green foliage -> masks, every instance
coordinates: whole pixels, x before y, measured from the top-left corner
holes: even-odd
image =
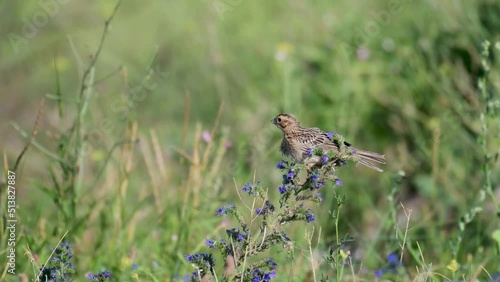
[[[1,121],[12,126],[2,128],[0,142],[5,153],[4,172],[15,167],[17,200],[16,276],[36,280],[42,266],[62,237],[73,246],[75,273],[70,273],[76,282],[108,269],[117,281],[169,281],[196,271],[184,256],[205,251],[205,239],[221,238],[229,228],[253,218],[243,209],[235,220],[218,218],[213,212],[228,202],[241,203],[238,184],[257,178],[268,185],[255,186],[259,194],[282,208],[297,195],[279,193],[282,175],[272,168],[279,159],[280,133],[268,123],[278,112],[293,112],[305,126],[316,126],[330,132],[338,132],[358,148],[385,153],[388,163],[381,174],[350,164],[335,172],[344,184],[340,187],[324,187],[322,205],[305,205],[283,229],[293,243],[271,245],[260,253],[279,264],[276,281],[373,280],[375,276],[401,281],[426,280],[498,280],[500,250],[498,189],[499,185],[500,79],[499,56],[500,3],[488,0],[454,2],[374,1],[364,3],[322,0],[311,2],[220,1],[196,2],[175,1],[123,2],[121,6],[105,0],[92,3],[48,0],[39,2],[13,1],[0,5],[4,25],[0,25],[0,69],[2,100]],[[3,207],[0,222],[2,233],[8,225],[7,211]],[[1,180],[0,202],[7,202],[6,182]],[[1,253],[8,253],[7,236],[1,233]],[[310,210],[315,216],[315,223],[303,224]],[[0,280],[11,281],[16,278],[4,272]],[[5,265],[6,255],[1,255],[0,264]]]

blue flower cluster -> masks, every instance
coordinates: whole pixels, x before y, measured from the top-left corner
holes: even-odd
[[[278,190],[280,194],[283,194],[287,192],[288,191],[288,187],[287,185],[283,185],[283,186],[278,187]]]
[[[312,182],[316,183],[316,181],[317,183],[319,179],[319,175],[317,173],[313,173],[311,177]]]
[[[226,204],[228,205],[219,208],[216,212],[217,216],[227,215],[227,214],[236,209],[236,206],[234,204],[230,203]]]
[[[261,222],[261,228],[273,227],[272,231],[261,238],[255,238],[259,242],[258,246],[254,246],[254,239],[250,233],[250,229],[246,219],[233,203],[228,203],[216,210],[217,216],[230,215],[239,222],[239,227],[226,229],[227,238],[206,238],[205,243],[209,248],[220,251],[224,260],[229,256],[233,257],[239,266],[244,255],[251,246],[250,256],[255,256],[279,243],[286,244],[291,240],[285,232],[271,225],[275,223],[279,226],[295,221],[299,221],[311,223],[316,221],[315,214],[304,202],[309,201],[320,204],[323,200],[321,194],[315,191],[326,185],[327,180],[334,181],[334,185],[341,186],[342,182],[337,178],[332,168],[336,163],[336,157],[330,153],[326,154],[320,148],[306,150],[306,154],[319,156],[325,165],[316,166],[312,168],[302,164],[291,163],[281,160],[276,166],[282,173],[282,185],[277,189],[280,194],[279,205],[275,207],[269,199],[267,194],[258,181],[249,181],[242,187],[242,191],[259,199],[258,203],[264,203],[255,210],[256,215],[265,217]],[[276,277],[276,263],[271,259],[266,259],[253,264],[246,269],[238,269],[234,274],[237,279],[244,277],[246,281],[269,281]],[[185,277],[185,280],[198,281],[207,275],[213,274],[215,261],[211,254],[205,253],[187,254],[186,259],[196,267],[196,271]],[[304,171],[307,176],[305,183],[301,177]]]
[[[335,185],[338,186],[342,186],[343,184],[341,180],[337,178],[335,180]]]
[[[267,263],[270,270],[275,270],[277,265],[276,261],[275,263],[274,260],[272,258],[268,258],[267,260],[266,258],[266,263]]]
[[[491,276],[487,281],[490,282],[500,282],[500,272],[494,272]]]
[[[320,175],[316,173],[313,173],[310,178],[312,184],[310,188],[311,190],[318,189],[319,189],[325,185],[325,181],[321,180],[323,181],[318,180],[320,179]]]
[[[402,266],[401,265],[400,261],[395,253],[391,253],[387,258],[388,265],[382,268],[375,270],[374,275],[378,278],[382,277],[385,274],[389,272],[394,273],[392,274],[397,274],[398,267]]]
[[[205,242],[209,248],[210,248],[214,249],[216,245],[216,239],[214,238],[213,240],[209,239],[206,239]]]
[[[250,196],[251,195],[255,193],[255,185],[250,181],[248,181],[244,187],[242,189],[243,192],[248,192]],[[255,183],[256,185],[260,185],[260,181],[258,181]]]
[[[230,228],[232,229],[227,229],[226,232],[229,238],[231,238],[236,241],[239,242],[241,242],[250,236],[251,235],[247,232],[244,233],[239,230],[239,228]]]
[[[328,158],[327,154],[323,154],[322,157],[322,161],[325,165],[327,163],[329,158]]]
[[[273,206],[269,200],[266,200],[263,208],[257,208],[256,210],[256,214],[261,215],[265,215],[269,213],[272,213],[275,209],[274,204]]]
[[[186,256],[186,260],[190,262],[199,266],[204,266],[208,268],[210,271],[215,265],[215,260],[212,255],[213,254],[205,253],[200,253],[196,254],[192,254],[194,255],[188,254]]]
[[[315,217],[313,213],[312,214],[312,209],[311,211],[310,209],[308,214],[306,214],[306,220],[307,222],[311,222],[315,221]]]
[[[270,281],[270,280],[275,278],[277,274],[276,275],[275,269],[276,271],[277,264],[272,258],[268,258],[257,265],[259,266],[255,268],[248,273],[252,282],[257,282]],[[264,270],[266,269],[270,270],[268,271]]]
[[[40,271],[39,279],[40,281],[49,282],[71,281],[70,274],[73,274],[75,272],[76,268],[72,261],[73,257],[71,245],[67,242],[63,242],[53,250],[53,254],[48,264],[41,267]]]
[[[111,276],[111,272],[106,270],[103,271],[96,274],[94,274],[90,273],[86,275],[87,279],[92,280],[90,281],[100,282],[107,281]]]
[[[284,169],[288,166],[288,162],[282,160],[275,166],[279,169]]]
[[[261,269],[261,268],[257,268],[253,270],[252,275],[252,282],[266,282],[276,277],[276,272],[274,271],[266,272]]]
[[[217,249],[223,252],[226,256],[229,255],[234,255],[232,250],[236,247],[231,243],[228,243],[225,239],[221,239],[217,241],[217,240],[218,239],[215,238],[211,239],[206,239],[205,242],[208,247],[212,249]],[[245,239],[242,233],[241,236],[238,236],[241,241],[235,240],[242,243],[244,239]]]

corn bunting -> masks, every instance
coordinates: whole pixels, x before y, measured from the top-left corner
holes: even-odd
[[[385,164],[385,156],[374,152],[362,150],[352,147],[349,143],[344,141],[342,136],[337,134],[327,133],[318,128],[308,128],[302,127],[297,119],[293,115],[283,112],[270,121],[279,128],[283,133],[283,137],[280,149],[285,156],[291,157],[294,161],[307,164],[309,167],[326,162],[325,157],[311,153],[316,149],[320,149],[324,152],[333,151],[337,157],[337,161],[352,160],[356,160],[361,164],[377,171],[382,172],[383,170],[373,163]]]

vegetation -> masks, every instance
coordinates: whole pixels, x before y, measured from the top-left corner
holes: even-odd
[[[500,172],[499,168],[500,128],[500,42],[500,3],[491,0],[422,2],[404,0],[357,2],[349,1],[279,2],[251,1],[111,1],[83,2],[49,0],[37,2],[17,1],[0,4],[3,23],[0,27],[0,71],[2,100],[0,138],[4,154],[4,176],[0,181],[1,219],[0,263],[7,266],[0,276],[0,281],[171,281],[175,280],[232,281],[500,281]],[[268,122],[280,112],[294,113],[304,125],[339,133],[359,148],[385,153],[388,163],[381,174],[351,163],[337,168],[332,176],[327,165],[312,171],[283,159],[279,152],[281,132]],[[9,271],[12,252],[15,256],[15,274]]]

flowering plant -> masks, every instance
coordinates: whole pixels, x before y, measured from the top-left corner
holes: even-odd
[[[322,202],[323,198],[319,190],[329,182],[334,186],[341,186],[342,183],[335,174],[335,167],[345,164],[337,157],[330,152],[325,154],[316,149],[310,150],[310,154],[317,154],[322,156],[322,163],[312,168],[302,164],[291,163],[282,160],[276,166],[282,173],[282,183],[277,189],[280,196],[277,204],[268,198],[268,191],[262,185],[260,181],[248,181],[241,190],[254,198],[254,204],[250,210],[251,222],[247,222],[239,208],[234,203],[227,203],[216,211],[216,216],[230,216],[237,221],[239,226],[227,229],[225,238],[206,239],[206,245],[211,249],[217,250],[223,258],[225,279],[237,281],[269,281],[277,276],[277,264],[272,258],[266,257],[259,258],[260,254],[275,245],[280,245],[285,248],[294,244],[283,228],[291,222],[302,222],[307,223],[314,222],[316,218],[311,207],[310,203],[318,205]],[[205,281],[206,277],[217,277],[215,266],[216,261],[212,253],[202,252],[204,253],[190,254],[186,255],[186,259],[195,267],[195,271],[184,279],[192,281]],[[256,232],[249,226],[259,218],[260,225]],[[339,207],[343,204],[343,200],[338,199]]]

